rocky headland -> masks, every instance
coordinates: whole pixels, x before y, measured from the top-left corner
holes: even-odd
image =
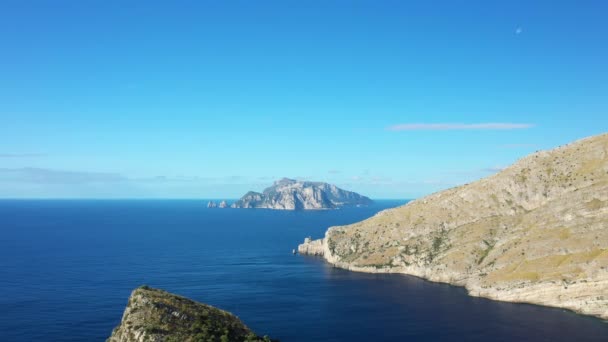
[[[373,203],[369,198],[350,191],[346,191],[328,183],[301,181],[285,178],[275,182],[272,186],[267,188],[261,193],[251,191],[246,194],[236,202],[232,204],[231,208],[259,208],[285,210],[295,210],[334,209],[349,206],[364,206]]]
[[[498,173],[475,182],[436,193],[396,208],[383,211],[364,221],[349,225],[329,228],[322,240],[306,240],[298,249],[300,253],[320,255],[336,266],[354,271],[410,274],[433,281],[448,283],[465,287],[471,295],[512,302],[523,302],[569,309],[580,313],[608,319],[608,133],[584,139],[549,151],[541,151],[528,156]]]
[[[228,341],[267,342],[272,340],[267,337],[259,337],[240,321],[237,317],[230,313],[205,304],[200,303],[164,291],[144,286],[134,290],[129,299],[120,324],[113,331],[107,342],[142,342],[146,341],[163,342],[180,342],[213,341],[221,342]]]

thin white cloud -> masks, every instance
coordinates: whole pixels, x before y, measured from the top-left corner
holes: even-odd
[[[273,176],[260,176],[256,178],[256,180],[261,181],[265,181],[274,180],[278,178],[274,176]]]
[[[44,184],[72,184],[95,183],[120,182],[128,180],[121,175],[115,173],[91,172],[55,170],[39,168],[18,168],[14,169],[4,168],[0,168],[0,181],[31,183]]]
[[[431,131],[460,130],[502,130],[525,129],[534,127],[534,124],[524,123],[473,123],[469,124],[461,123],[408,123],[406,124],[400,124],[389,126],[386,130],[395,131],[414,131],[427,130]]]
[[[87,171],[81,171],[61,170],[31,167],[24,167],[22,168],[0,168],[0,183],[6,182],[13,183],[46,184],[91,184],[122,183],[140,184],[144,185],[149,184],[195,184],[204,185],[247,184],[247,178],[237,175],[222,177],[177,176],[167,176],[161,175],[149,177],[129,177],[118,173]]]
[[[538,147],[536,146],[538,145],[534,144],[518,143],[520,144],[515,143],[517,144],[504,144],[499,146],[502,148],[514,149],[517,148],[529,148]]]
[[[349,179],[350,182],[356,182],[357,184],[378,185],[385,185],[392,184],[393,180],[392,178],[381,176],[371,176],[369,170],[364,170],[364,174],[351,176]]]
[[[25,158],[42,157],[46,156],[46,154],[40,153],[0,153],[0,158]]]
[[[523,28],[521,27],[517,27],[515,31],[515,34],[518,35],[522,33],[523,32]]]

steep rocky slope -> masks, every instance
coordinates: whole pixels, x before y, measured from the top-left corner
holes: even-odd
[[[254,192],[250,191],[238,201],[232,204],[232,208],[261,208],[286,210],[315,209],[332,209],[347,206],[368,205],[372,203],[370,199],[353,192],[347,191],[330,184],[319,182],[309,182],[283,178],[272,185],[261,193]]]
[[[107,342],[134,342],[153,341],[157,342],[166,341],[184,342],[205,341],[271,341],[268,337],[260,338],[248,328],[235,316],[225,311],[179,296],[160,290],[143,286],[134,290],[131,295],[119,326],[115,328]]]
[[[347,226],[332,227],[326,233],[325,238],[300,245],[299,249],[301,253],[322,254],[326,260],[340,267],[356,271],[405,273],[436,281],[465,286],[471,295],[506,301],[525,302],[560,307],[608,319],[608,134],[588,138],[550,151],[541,151],[524,158],[501,172],[473,183],[436,193],[399,207],[381,212],[367,220]]]

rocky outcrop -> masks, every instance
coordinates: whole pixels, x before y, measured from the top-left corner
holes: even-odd
[[[323,239],[316,240],[312,240],[310,237],[306,237],[308,238],[305,238],[304,243],[299,245],[298,248],[298,253],[302,254],[311,255],[323,256],[324,252],[324,248]]]
[[[259,208],[289,210],[330,209],[334,209],[347,206],[364,206],[373,203],[370,199],[353,192],[347,191],[326,183],[316,182],[299,181],[287,178],[283,178],[272,185],[261,193],[251,191],[246,194],[238,201],[232,204],[232,208]]]
[[[347,226],[332,227],[326,233],[324,239],[305,243],[298,248],[303,253],[322,254],[327,261],[339,267],[365,272],[406,273],[435,281],[464,286],[471,295],[506,301],[531,303],[565,308],[581,313],[608,319],[608,133],[575,142],[553,150],[534,153],[496,174],[473,183],[436,193],[409,203],[404,206],[384,211],[367,220]]]
[[[215,208],[217,207],[217,203],[213,201],[209,201],[207,205],[207,208]]]
[[[228,203],[224,200],[220,202],[218,206],[220,208],[229,208],[229,207]]]
[[[267,337],[259,337],[248,328],[235,316],[225,311],[179,296],[160,290],[144,286],[134,290],[131,295],[119,326],[114,329],[107,342],[180,341],[186,342],[203,341],[272,341]]]
[[[264,200],[264,195],[257,192],[250,191],[247,193],[236,202],[231,205],[232,208],[259,208]]]

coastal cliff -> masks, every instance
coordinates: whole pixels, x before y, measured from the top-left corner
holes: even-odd
[[[311,255],[322,256],[325,254],[324,249],[324,239],[313,240],[309,237],[304,239],[304,243],[298,246],[298,253],[307,255]]]
[[[349,225],[329,228],[323,239],[306,242],[298,247],[299,253],[320,255],[336,266],[354,271],[385,273],[402,273],[465,287],[471,295],[505,301],[530,303],[565,308],[581,313],[608,319],[608,133],[580,140],[553,150],[534,153],[496,174],[472,183],[436,193],[396,208],[383,211],[364,221]]]
[[[369,198],[350,191],[346,191],[328,183],[300,181],[284,178],[267,188],[261,193],[251,191],[246,194],[239,200],[231,205],[232,208],[260,208],[286,210],[333,209],[348,206],[364,206],[373,203]]]
[[[237,317],[226,311],[160,290],[144,286],[134,290],[131,295],[119,326],[114,329],[107,342],[179,341],[183,342],[206,341],[230,341],[267,342],[272,341],[267,337],[259,337],[241,322]]]

